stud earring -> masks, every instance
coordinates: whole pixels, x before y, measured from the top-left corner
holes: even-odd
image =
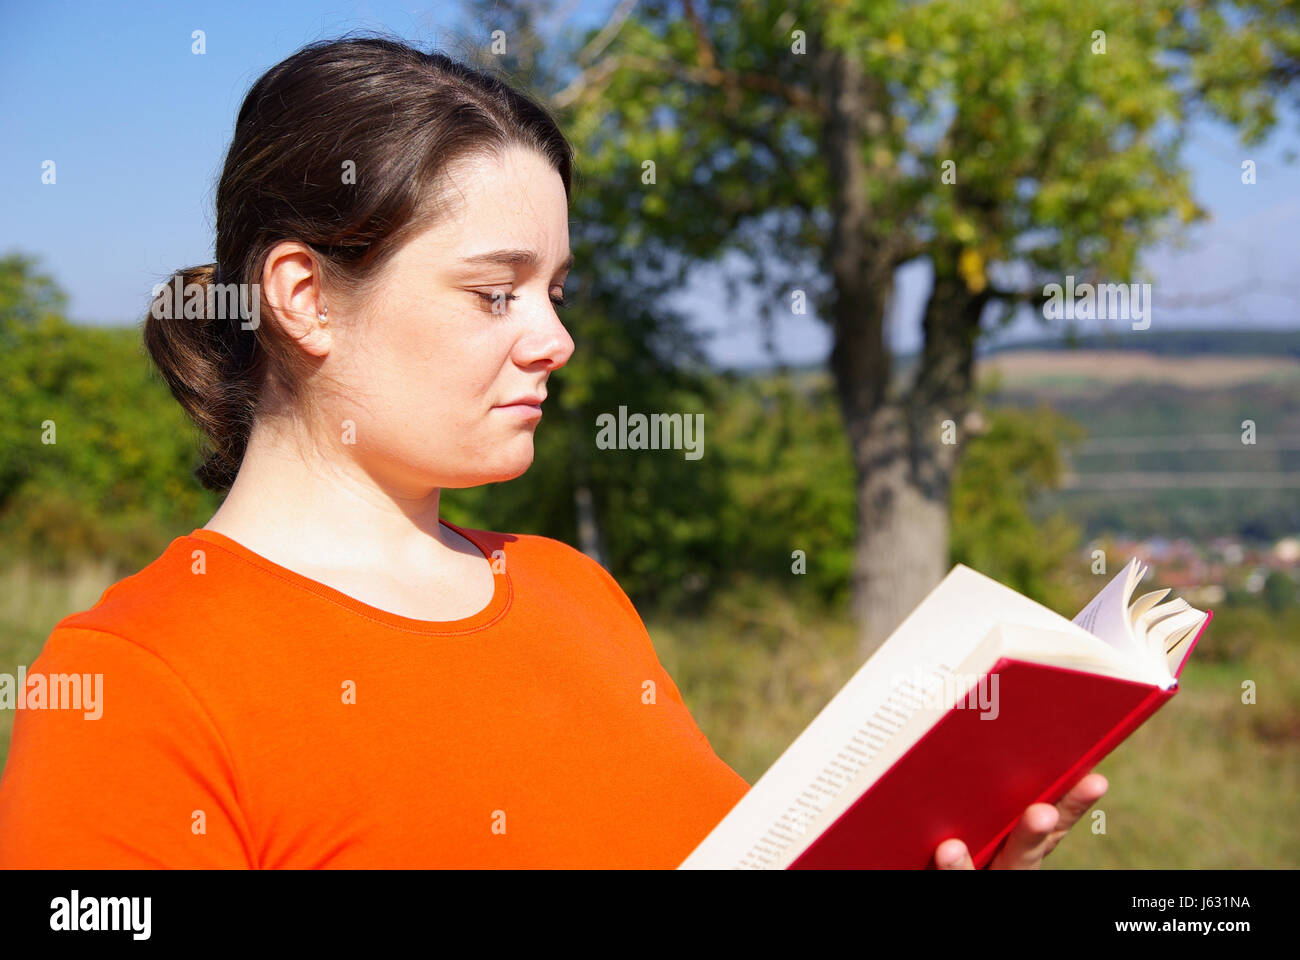
[[[328,324],[327,315],[328,308],[326,307],[324,311],[318,312],[318,319],[319,325],[324,326]]]

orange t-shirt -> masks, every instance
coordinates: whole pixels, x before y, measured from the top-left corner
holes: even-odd
[[[610,575],[584,554],[549,538],[468,530],[446,523],[496,559],[494,597],[480,613],[456,622],[419,621],[383,611],[278,565],[217,532],[201,529],[173,541],[157,561],[109,588],[93,608],[61,620],[26,675],[27,703],[15,715],[11,750],[0,788],[0,868],[673,868],[680,863],[748,789],[748,784],[714,753],[664,669],[632,604]],[[85,701],[74,704],[69,674],[82,674]],[[31,691],[44,687],[44,709]]]

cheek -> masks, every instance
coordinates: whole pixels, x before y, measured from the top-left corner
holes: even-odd
[[[463,316],[446,312],[442,321],[394,325],[391,331],[393,335],[363,347],[366,369],[363,377],[377,406],[387,410],[392,422],[407,430],[414,424],[422,425],[426,436],[432,426],[441,425],[443,442],[453,442],[447,427],[454,425],[462,431],[481,422],[497,398],[498,384],[512,348],[503,326],[492,326],[493,317]]]
[[[360,342],[349,344],[349,368],[342,383],[348,388],[344,404],[357,424],[357,453],[403,466],[444,482],[465,485],[507,479],[526,470],[532,458],[531,431],[521,431],[489,408],[504,399],[502,391],[519,390],[521,378],[507,376],[515,334],[508,318],[497,317],[473,307],[457,309],[453,303],[409,300],[401,304],[392,301],[367,324]]]

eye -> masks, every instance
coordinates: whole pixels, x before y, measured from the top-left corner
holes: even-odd
[[[497,312],[495,308],[499,298],[502,303],[520,299],[518,295],[511,294],[498,291],[487,293],[479,291],[469,291],[480,298],[488,305],[492,312]]]
[[[469,291],[481,298],[484,302],[490,306],[495,306],[499,294],[503,303],[520,299],[519,295],[509,294],[501,294],[500,292],[486,293],[479,291]],[[563,309],[572,305],[562,295],[558,297],[552,296],[550,299],[552,304],[558,309]]]

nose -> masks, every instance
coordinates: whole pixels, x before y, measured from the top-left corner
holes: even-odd
[[[546,307],[539,311],[538,317],[516,343],[514,352],[516,361],[521,367],[529,367],[543,362],[549,370],[555,370],[565,365],[573,354],[575,347],[574,341],[560,319],[554,306],[547,297]]]

